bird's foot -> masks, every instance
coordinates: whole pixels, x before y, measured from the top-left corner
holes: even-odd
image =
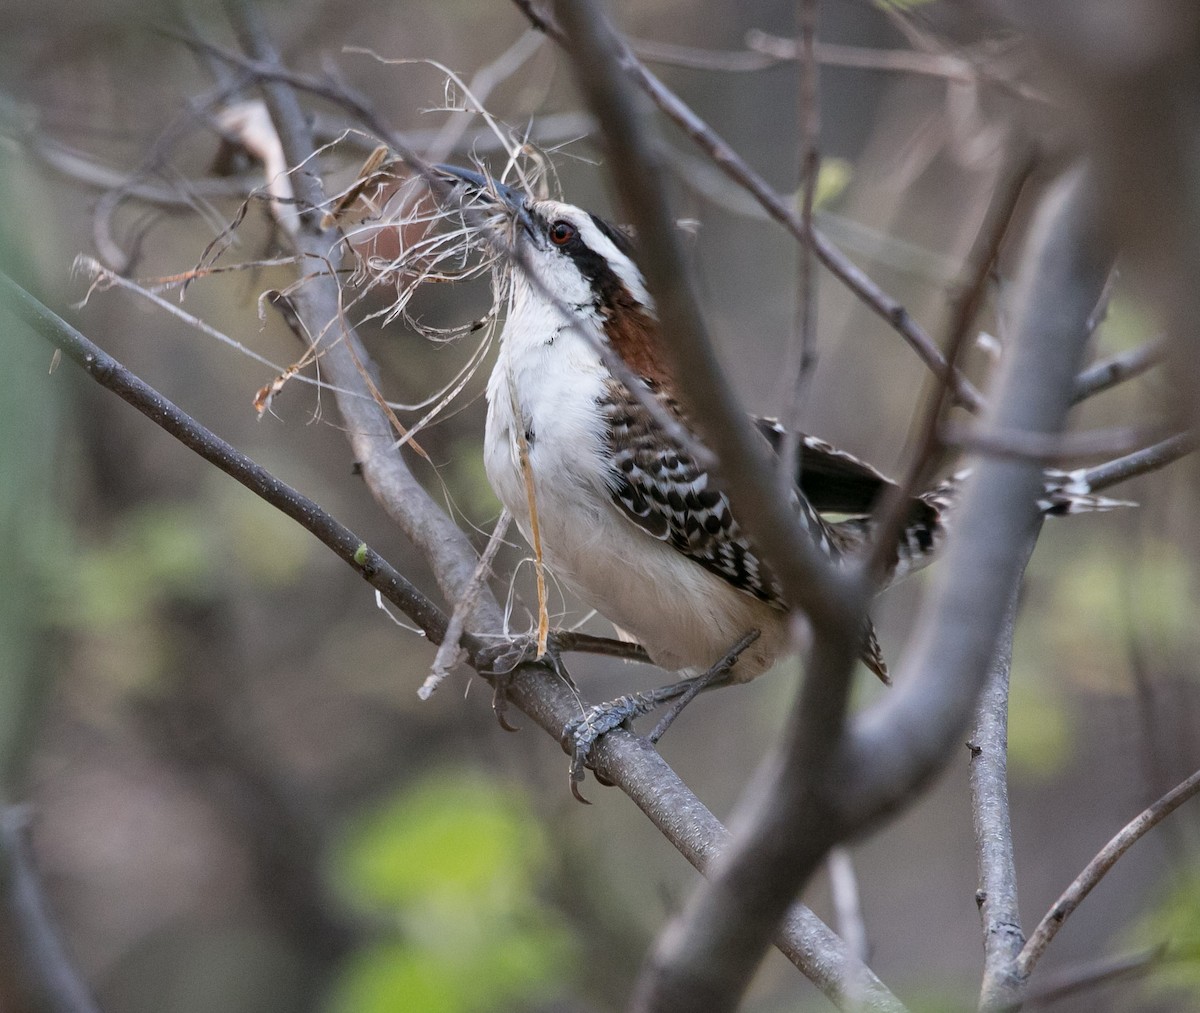
[[[569,775],[571,791],[576,799],[586,804],[588,800],[581,794],[580,787],[595,744],[602,736],[616,728],[628,725],[633,719],[649,713],[665,703],[675,701],[673,705],[650,733],[649,742],[656,743],[691,700],[703,690],[720,684],[726,680],[741,653],[760,636],[759,631],[753,629],[745,635],[714,665],[704,673],[649,691],[623,696],[609,702],[593,706],[565,726],[561,738],[564,749],[571,757]]]
[[[552,631],[547,639],[545,651],[539,656],[539,643],[535,636],[523,635],[501,640],[483,647],[475,655],[474,662],[477,672],[492,681],[494,689],[492,705],[498,721],[505,730],[514,731],[519,730],[507,720],[508,700],[508,688],[514,673],[521,666],[527,664],[542,664],[553,672],[569,686],[575,688],[574,683],[562,660],[562,648],[557,634]]]
[[[648,713],[665,700],[671,699],[685,691],[684,685],[689,679],[656,690],[623,696],[611,701],[590,707],[579,717],[571,721],[564,727],[561,738],[564,750],[570,754],[569,782],[572,793],[579,802],[589,804],[580,789],[594,745],[603,735],[616,728],[625,726],[636,717]]]

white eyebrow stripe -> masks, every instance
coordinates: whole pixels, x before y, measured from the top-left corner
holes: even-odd
[[[585,245],[599,254],[609,263],[618,277],[637,300],[649,310],[654,310],[654,303],[645,286],[644,280],[639,269],[595,224],[589,214],[583,213],[582,220],[572,219],[579,229],[581,238]]]

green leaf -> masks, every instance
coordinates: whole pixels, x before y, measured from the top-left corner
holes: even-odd
[[[837,158],[827,158],[822,160],[814,193],[814,208],[824,208],[838,199],[846,189],[852,177],[852,165],[848,160]]]
[[[390,917],[398,935],[355,956],[346,969],[328,1001],[331,1013],[370,1013],[410,1009],[433,1013],[473,1013],[498,1009],[513,1001],[527,1006],[530,995],[548,995],[572,968],[570,938],[554,914],[540,903],[536,886],[547,853],[542,831],[520,792],[477,773],[443,773],[389,800],[354,823],[334,857],[336,880],[354,905],[372,915]]]
[[[1162,887],[1154,903],[1126,934],[1129,949],[1147,949],[1168,943],[1165,961],[1146,980],[1143,987],[1146,994],[1161,1001],[1169,997],[1177,1003],[1171,1009],[1200,1011],[1200,868],[1173,879]]]
[[[541,835],[518,794],[474,775],[442,775],[398,796],[363,818],[351,832],[341,862],[342,880],[355,901],[366,908],[385,909],[432,899],[440,903],[506,906],[513,893],[528,890],[533,870],[545,855]]]

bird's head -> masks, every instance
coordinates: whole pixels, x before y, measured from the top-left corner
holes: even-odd
[[[573,205],[553,200],[537,200],[518,190],[472,170],[442,165],[436,169],[459,190],[467,206],[481,213],[509,250],[516,295],[528,305],[549,304],[562,315],[586,315],[597,321],[606,339],[631,367],[653,379],[663,371],[654,342],[657,325],[653,301],[633,257],[633,246],[629,237],[596,215]]]

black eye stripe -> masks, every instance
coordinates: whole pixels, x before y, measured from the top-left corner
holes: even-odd
[[[583,240],[581,230],[568,220],[557,217],[550,219],[541,214],[533,212],[536,222],[543,235],[548,237],[556,222],[564,221],[575,230],[575,235],[563,245],[551,244],[558,253],[569,256],[594,290],[598,308],[614,303],[623,293],[625,298],[630,298],[626,285],[615,272],[607,258],[589,247]],[[620,252],[632,260],[633,249],[630,239],[597,216],[589,214],[589,218],[599,231],[609,239]]]

